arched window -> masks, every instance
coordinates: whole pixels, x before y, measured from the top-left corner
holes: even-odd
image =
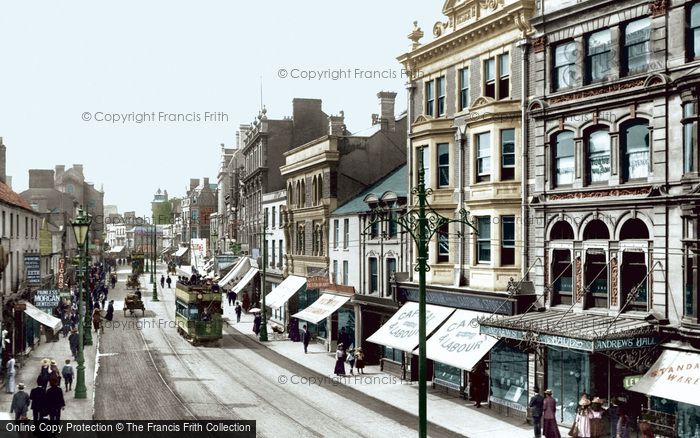
[[[602,239],[610,239],[608,228],[603,221],[598,219],[594,219],[589,222],[586,226],[584,230],[583,240]]]
[[[320,205],[322,201],[323,197],[323,176],[319,174],[317,181],[317,204]]]
[[[556,186],[569,185],[573,183],[574,177],[574,168],[575,164],[574,151],[574,133],[571,131],[562,131],[554,137],[553,157],[554,169],[553,169],[555,184]]]
[[[287,188],[287,203],[290,207],[292,205],[294,200],[293,193],[293,185],[290,183]]]
[[[649,173],[650,154],[649,153],[649,129],[647,120],[635,120],[625,125],[621,133],[621,138],[622,144],[621,151],[622,173],[625,181],[646,178]]]
[[[318,204],[318,200],[317,196],[318,192],[317,188],[318,184],[316,176],[314,176],[312,180],[312,205],[315,206]]]
[[[550,240],[574,240],[574,233],[572,228],[570,224],[563,220],[561,220],[554,224],[550,232]]]
[[[635,218],[631,218],[624,223],[620,232],[620,240],[638,239],[639,240],[649,240],[649,231],[645,223],[641,219]]]
[[[608,182],[610,175],[610,136],[607,128],[599,128],[590,132],[587,139],[588,147],[587,174],[587,179],[589,183],[599,183]]]
[[[306,198],[305,181],[306,180],[302,179],[301,184],[301,191],[300,195],[301,201],[301,206],[302,208],[305,207],[306,203]]]

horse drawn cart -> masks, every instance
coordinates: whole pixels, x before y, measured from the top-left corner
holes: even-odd
[[[124,302],[124,306],[123,310],[124,312],[124,316],[126,316],[128,310],[131,316],[135,314],[135,310],[140,309],[142,312],[142,317],[145,313],[145,306],[141,298],[140,290],[135,293],[131,293],[127,294]]]

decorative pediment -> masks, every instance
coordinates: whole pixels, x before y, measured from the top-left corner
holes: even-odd
[[[544,109],[546,105],[545,102],[540,99],[534,99],[528,104],[527,111],[528,113],[538,111],[540,111]]]
[[[658,85],[664,85],[670,82],[670,78],[667,75],[659,73],[654,74],[650,75],[645,79],[644,83],[644,87],[646,88]]]
[[[422,115],[417,116],[415,120],[414,119],[414,124],[426,123],[431,121],[435,118],[432,117],[421,114]]]
[[[480,96],[474,101],[470,108],[470,111],[472,108],[476,108],[488,105],[494,103],[496,100],[493,98],[485,96]]]

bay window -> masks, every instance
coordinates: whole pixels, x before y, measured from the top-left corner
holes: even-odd
[[[476,177],[477,182],[486,181],[490,181],[491,163],[491,149],[490,132],[476,134],[476,151],[477,155],[476,159],[477,179]]]

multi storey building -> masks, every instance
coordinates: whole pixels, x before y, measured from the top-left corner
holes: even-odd
[[[462,208],[469,211],[471,226],[460,222],[444,225],[437,230],[431,242],[428,256],[427,301],[436,315],[457,309],[471,313],[454,313],[471,316],[464,321],[494,313],[513,314],[524,311],[535,296],[514,295],[512,285],[520,281],[527,264],[523,258],[522,187],[524,179],[522,113],[524,93],[522,72],[525,53],[519,42],[532,31],[528,21],[535,6],[534,1],[501,0],[488,2],[475,0],[460,1],[448,0],[443,5],[444,22],[435,23],[432,42],[420,43],[423,33],[416,23],[409,37],[412,47],[398,59],[410,74],[408,93],[410,127],[408,135],[408,193],[419,184],[419,174],[423,169],[425,186],[430,190],[427,201],[435,212],[447,218],[456,218]],[[488,382],[488,362],[483,360],[475,364],[460,357],[428,350],[429,360],[441,356],[441,361],[428,362],[434,382],[458,389],[475,398],[485,395]],[[402,353],[386,344],[384,360],[396,362],[416,375],[417,361],[412,349],[419,344],[415,343]],[[417,274],[409,269],[407,279],[398,285],[400,301],[418,302]],[[498,390],[492,396],[493,406],[509,404],[505,392]],[[418,198],[410,196],[408,208],[415,208]],[[410,255],[413,264],[417,260],[415,252]],[[479,350],[472,353],[486,354],[489,350]],[[519,403],[527,396],[518,394]]]
[[[286,266],[289,274],[304,278],[321,277],[328,283],[329,264],[328,251],[330,213],[339,205],[349,200],[405,162],[405,151],[402,146],[406,133],[406,115],[395,117],[395,93],[379,92],[380,114],[373,116],[373,126],[359,135],[351,135],[345,128],[343,113],[328,118],[328,134],[297,147],[285,153],[285,163],[280,170],[287,183],[287,208],[285,212],[285,239],[287,243]],[[309,322],[308,328],[331,347],[337,338],[340,315],[346,315],[352,325],[348,329],[354,331],[354,309],[346,303],[339,311],[317,322]],[[315,302],[323,290],[315,279],[288,304],[290,315],[295,310],[301,311]],[[343,299],[351,297],[352,293],[344,295]]]
[[[234,248],[233,245],[237,243],[238,231],[239,199],[240,190],[239,186],[240,166],[240,158],[241,154],[237,144],[237,148],[226,148],[222,143],[221,148],[221,159],[218,176],[217,205],[216,219],[217,225],[215,232],[217,238],[212,240],[212,249],[218,254],[233,252]],[[237,134],[237,143],[240,143],[240,130]],[[245,130],[245,125],[241,128]]]
[[[182,237],[182,241],[188,244],[193,239],[210,239],[210,228],[209,221],[210,215],[216,211],[217,207],[217,184],[210,184],[208,177],[204,177],[201,183],[198,178],[190,179],[189,189],[181,201]]]
[[[524,128],[528,135],[526,192],[531,218],[528,235],[529,261],[537,266],[530,274],[545,311],[482,322],[481,331],[503,337],[509,355],[492,360],[492,367],[512,382],[519,375],[527,375],[527,385],[519,384],[521,393],[535,386],[551,388],[558,403],[557,420],[570,425],[576,413],[566,406],[575,405],[582,392],[608,400],[616,397],[627,404],[630,416],[637,417],[641,407],[651,408],[647,416],[661,410],[676,416],[677,431],[665,431],[679,437],[697,433],[697,395],[685,384],[660,379],[659,368],[674,369],[681,363],[698,362],[698,200],[700,184],[698,177],[698,57],[700,53],[700,2],[685,1],[624,1],[542,2],[532,22],[537,33],[529,39],[528,85],[528,115]],[[627,383],[649,371],[635,387]]]
[[[284,210],[286,207],[286,190],[279,190],[279,191],[263,194],[262,202],[263,214],[266,219],[266,228],[262,231],[266,233],[265,239],[267,243],[267,258],[261,262],[267,264],[265,291],[269,292],[281,284],[285,277],[285,258],[286,250],[284,238]],[[284,306],[273,310],[269,317],[274,321],[286,327],[288,320],[288,316]]]

